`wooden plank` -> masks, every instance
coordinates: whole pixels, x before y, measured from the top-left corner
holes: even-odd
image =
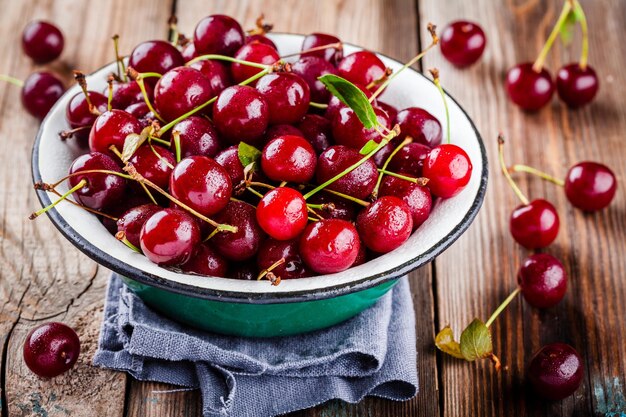
[[[352,0],[348,1],[326,0],[317,2],[265,1],[256,0],[247,2],[217,1],[209,3],[200,1],[179,0],[177,8],[180,29],[189,36],[200,17],[214,13],[223,13],[233,16],[247,27],[252,27],[257,16],[264,12],[267,20],[274,23],[275,31],[282,32],[304,33],[323,31],[336,34],[344,41],[353,42],[402,60],[407,60],[415,54],[417,47],[417,22],[414,2],[407,0],[397,0],[386,2]],[[420,393],[414,400],[404,403],[373,399],[367,399],[357,406],[336,402],[294,414],[302,416],[357,415],[430,416],[439,415],[435,357],[432,348],[433,326],[433,298],[431,289],[432,279],[430,268],[426,267],[410,276],[415,301],[417,326],[418,367],[420,382]],[[130,416],[169,416],[174,404],[187,404],[199,398],[195,392],[176,392],[153,397],[148,392],[164,390],[161,384],[139,383],[132,382],[128,408]],[[148,398],[156,398],[156,404],[145,405]],[[190,407],[188,416],[199,416]]]
[[[590,60],[601,80],[601,91],[592,106],[576,111],[569,110],[555,99],[551,105],[537,114],[525,114],[508,102],[503,86],[504,72],[517,62],[534,59],[559,12],[559,1],[504,2],[455,0],[450,2],[420,1],[420,20],[438,22],[442,28],[447,22],[462,18],[479,22],[488,35],[488,46],[481,63],[468,70],[455,70],[437,53],[426,56],[425,66],[441,68],[443,85],[466,109],[474,119],[486,142],[491,163],[489,188],[483,209],[467,234],[436,261],[439,326],[451,323],[458,331],[475,316],[485,319],[515,286],[518,264],[529,253],[514,243],[508,232],[508,218],[511,210],[518,202],[498,171],[495,139],[500,130],[508,135],[507,160],[526,163],[563,176],[570,165],[581,160],[602,161],[613,169],[621,182],[626,176],[626,147],[623,137],[626,124],[623,88],[626,78],[623,68],[626,57],[621,44],[626,15],[626,2],[583,1],[590,27]],[[624,236],[626,201],[623,191],[619,192],[610,208],[600,213],[587,215],[570,207],[561,189],[537,179],[519,176],[519,186],[533,198],[546,198],[554,203],[561,217],[561,230],[557,241],[545,251],[562,259],[570,275],[568,292],[562,304],[546,311],[537,311],[518,299],[493,327],[495,350],[509,369],[497,375],[488,363],[468,364],[446,357],[441,361],[444,416],[526,416],[618,415],[626,411],[623,394],[626,384],[626,353],[623,342],[625,333],[622,308],[626,300],[626,261],[622,255],[626,248]],[[547,403],[538,399],[523,383],[524,369],[533,352],[542,345],[553,341],[565,341],[575,346],[585,359],[586,371],[583,385],[574,396],[561,402]],[[576,37],[571,49],[557,45],[546,64],[554,74],[560,65],[578,59],[580,37]]]
[[[126,378],[124,374],[93,368],[90,363],[96,347],[106,282],[108,273],[71,246],[44,217],[33,223],[27,219],[28,214],[39,206],[31,185],[30,162],[31,146],[39,124],[21,109],[18,89],[3,82],[0,86],[0,138],[0,150],[3,162],[0,166],[0,237],[0,334],[2,357],[3,416],[70,414],[74,416],[91,416],[95,415],[122,416],[123,410]],[[122,36],[122,50],[128,51],[133,44],[147,37],[162,36],[166,29],[165,23],[170,12],[170,5],[146,1],[125,2],[120,0],[101,2],[83,2],[75,0],[48,2],[29,0],[14,2],[2,0],[0,6],[3,11],[0,22],[5,34],[0,41],[7,58],[0,63],[0,72],[24,78],[36,68],[22,52],[19,38],[25,24],[36,17],[56,22],[64,32],[66,44],[62,60],[51,64],[51,68],[62,73],[69,84],[71,67],[91,72],[113,59],[113,51],[109,36],[117,32]],[[51,380],[39,380],[23,364],[21,349],[26,334],[33,326],[52,320],[67,322],[77,330],[81,339],[83,351],[78,363],[68,374]]]

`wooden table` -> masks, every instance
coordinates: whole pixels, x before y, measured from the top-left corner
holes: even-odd
[[[35,68],[21,51],[19,35],[29,20],[43,17],[57,23],[67,36],[62,60],[51,67],[67,75],[70,68],[91,71],[112,60],[111,34],[120,33],[122,51],[128,52],[139,41],[166,36],[166,20],[174,10],[183,32],[190,34],[198,18],[216,12],[231,14],[250,28],[262,11],[278,31],[305,33],[319,30],[337,34],[343,39],[406,61],[429,42],[425,27],[430,20],[441,25],[461,17],[479,22],[488,34],[488,47],[480,63],[464,72],[451,68],[436,50],[426,56],[419,68],[440,67],[444,85],[472,116],[483,136],[492,162],[487,196],[480,214],[464,236],[430,265],[410,275],[416,310],[420,394],[404,404],[370,398],[355,406],[334,402],[295,415],[307,416],[626,416],[626,324],[624,309],[626,302],[626,199],[623,192],[626,169],[626,58],[623,39],[626,32],[626,1],[583,0],[591,28],[590,61],[600,76],[601,90],[593,106],[571,112],[556,100],[539,114],[524,114],[507,100],[503,87],[504,71],[515,63],[534,59],[560,9],[559,1],[523,0],[429,0],[328,0],[306,1],[287,0],[207,1],[196,0],[18,1],[0,0],[1,51],[0,72],[24,78]],[[102,269],[65,241],[45,217],[33,223],[25,219],[38,205],[30,181],[30,151],[38,124],[21,109],[18,88],[0,83],[0,331],[2,358],[2,416],[201,416],[198,392],[166,392],[174,387],[161,384],[138,382],[123,374],[94,368],[89,364],[96,347],[108,270]],[[493,326],[495,349],[507,368],[497,374],[487,362],[469,364],[438,354],[433,347],[434,332],[449,322],[458,331],[475,316],[485,319],[514,287],[517,267],[528,252],[514,243],[507,230],[509,211],[518,203],[495,165],[497,132],[504,131],[508,137],[507,160],[531,164],[562,176],[570,165],[583,159],[603,161],[616,172],[621,187],[611,207],[597,214],[584,214],[568,205],[562,190],[534,178],[519,176],[520,187],[532,197],[550,199],[558,209],[562,222],[559,237],[547,251],[562,259],[570,275],[567,296],[557,307],[541,312],[517,299]],[[533,352],[543,344],[562,340],[575,346],[585,359],[585,379],[575,395],[561,402],[547,403],[537,399],[523,384],[524,368]],[[51,381],[38,380],[24,367],[21,350],[24,337],[31,327],[50,320],[65,321],[78,330],[85,350],[74,370]],[[578,57],[577,35],[572,48],[557,45],[546,64],[552,70]]]

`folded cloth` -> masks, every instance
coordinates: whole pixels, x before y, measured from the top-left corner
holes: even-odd
[[[201,390],[204,416],[261,417],[278,415],[311,407],[337,398],[354,404],[369,395],[400,401],[412,398],[418,391],[416,360],[414,311],[407,278],[403,277],[397,285],[371,308],[351,319],[334,327],[302,335],[272,338],[254,339],[220,335],[190,328],[161,316],[150,309],[122,283],[114,273],[109,284],[98,350],[94,358],[94,365],[125,371],[140,380],[158,381]]]

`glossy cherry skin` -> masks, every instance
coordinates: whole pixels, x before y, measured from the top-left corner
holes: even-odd
[[[295,136],[304,137],[302,132],[296,127],[292,125],[288,124],[278,124],[272,126],[268,128],[265,134],[265,141],[266,143],[276,138],[287,135],[291,136]]]
[[[116,205],[123,196],[126,188],[126,180],[119,176],[113,174],[95,173],[87,173],[79,175],[73,176],[69,178],[69,186],[73,187],[77,185],[84,179],[88,183],[72,194],[78,202],[92,209],[99,210],[105,209]],[[74,160],[69,170],[70,174],[88,170],[106,170],[122,173],[117,163],[109,156],[105,154],[97,152],[91,152],[80,156]]]
[[[389,164],[389,170],[393,172],[408,174],[417,177],[421,177],[423,174],[424,161],[429,154],[431,150],[428,146],[418,143],[413,142],[406,145],[396,153]]]
[[[74,330],[63,323],[55,322],[50,322],[41,325],[31,330],[26,337],[23,348],[23,352],[24,362],[32,372],[41,377],[46,378],[53,378],[69,370],[76,362],[80,354],[80,342],[78,336]]]
[[[537,394],[549,400],[561,400],[571,395],[578,389],[582,382],[584,375],[584,367],[582,359],[578,352],[572,347],[563,343],[553,343],[545,346],[535,353],[528,366],[526,374],[529,383]]]
[[[139,85],[134,81],[130,81],[128,82],[113,82],[113,88],[111,104],[113,109],[125,109],[131,105],[136,103],[145,102]],[[153,89],[147,88],[148,97],[152,102],[153,96]],[[103,96],[108,97],[108,87],[103,90]]]
[[[140,247],[140,233],[144,223],[155,213],[163,208],[154,204],[144,204],[133,207],[126,211],[116,222],[118,232],[123,232],[127,240],[136,247]]]
[[[277,50],[278,49],[275,43],[270,39],[266,36],[261,34],[252,34],[254,35],[250,35],[246,36],[245,44],[246,43],[247,44],[257,42],[262,43],[271,47]]]
[[[121,110],[114,109],[103,113],[97,117],[90,132],[89,139],[89,146],[92,152],[99,152],[106,153],[114,158],[120,159],[109,149],[113,144],[121,153],[127,135],[133,133],[139,134],[142,128],[138,120],[133,116],[126,112]]]
[[[315,272],[321,274],[329,274],[339,272],[347,269],[354,264],[360,250],[360,240],[356,229],[353,224],[347,221],[338,219],[325,219],[308,225],[301,236],[299,245],[301,257],[307,266]]]
[[[44,64],[50,62],[59,57],[62,52],[64,45],[64,38],[62,32],[54,25],[48,22],[36,20],[28,23],[24,29],[22,35],[22,47],[25,54],[39,64]]]
[[[327,103],[331,96],[330,92],[320,80],[319,82],[319,77],[328,74],[332,74],[336,75],[338,72],[336,68],[328,61],[318,56],[304,56],[292,65],[292,72],[300,77],[308,84],[310,91],[311,101],[318,103]]]
[[[325,117],[313,114],[306,114],[299,122],[296,126],[300,131],[304,138],[309,141],[317,154],[321,154],[325,150],[334,143],[332,132],[331,122],[327,119]]]
[[[66,119],[72,129],[83,128],[90,128],[93,124],[97,116],[98,115],[91,113],[86,99],[84,93],[80,92],[71,98],[66,108]],[[102,113],[107,111],[107,97],[97,92],[90,91],[88,92],[90,100],[96,111]],[[88,139],[90,129],[76,131],[75,135],[81,139]]]
[[[360,237],[369,250],[379,253],[386,253],[395,249],[404,243],[409,237],[413,229],[412,215],[408,206],[405,202],[398,198],[393,196],[382,196],[361,211],[357,217],[356,225]]]
[[[305,183],[310,181],[314,177],[317,160],[315,152],[311,144],[303,138],[298,136],[285,135],[276,138],[267,143],[262,152],[261,159],[261,166],[263,171],[268,178],[275,181],[284,181],[298,183]]]
[[[255,256],[265,235],[256,220],[256,213],[255,207],[245,202],[235,201],[230,201],[225,209],[216,215],[214,220],[220,223],[227,224],[237,227],[238,231],[234,233],[228,232],[221,232],[216,234],[211,240],[214,248],[223,256],[229,260],[238,262],[251,258]]]
[[[595,162],[585,161],[577,164],[570,168],[566,176],[564,189],[567,197],[571,204],[578,208],[587,211],[595,211],[600,210],[608,206],[611,202],[615,195],[617,187],[617,181],[614,173],[606,166]]]
[[[265,97],[269,107],[269,124],[293,124],[300,120],[306,113],[309,107],[310,97],[310,90],[308,85],[302,78],[295,74],[291,73],[272,73],[266,75],[259,79],[256,85],[256,89]]]
[[[294,189],[285,187],[278,187],[266,193],[257,205],[256,216],[258,223],[265,232],[274,239],[281,240],[288,240],[293,239],[299,235],[303,231],[307,224],[308,220],[307,208],[306,203],[301,193]]]
[[[428,219],[432,208],[432,197],[429,189],[425,186],[421,186],[399,178],[390,176],[385,176],[382,181],[379,193],[380,196],[394,196],[399,198],[407,204],[413,220],[413,230],[416,229]]]
[[[268,125],[269,121],[269,107],[264,97],[258,91],[251,87],[245,86],[231,86],[220,93],[214,106],[213,111],[213,121],[221,136],[235,145],[241,141],[247,142],[252,145],[259,144]]]
[[[377,143],[381,141],[382,137],[375,128],[366,129],[353,110],[347,107],[343,107],[336,112],[331,120],[332,134],[337,144],[349,147],[359,151],[368,141],[373,140]],[[379,123],[386,128],[391,128],[391,123],[386,112],[374,106],[374,112]]]
[[[378,172],[375,164],[370,158],[362,164],[326,187],[329,189],[361,199],[367,198],[373,192],[378,176]],[[316,171],[317,184],[321,184],[339,174],[363,158],[363,156],[357,150],[340,145],[336,145],[328,148],[319,156]]]
[[[183,159],[178,163],[172,172],[170,179],[170,191],[173,196],[205,216],[210,216],[224,209],[227,205],[232,193],[232,187],[230,177],[223,167],[212,159],[204,156],[192,156]]]
[[[197,221],[192,216],[181,210],[170,208],[165,208],[153,214],[143,225],[140,234],[140,242],[142,251],[150,261],[163,266],[174,266],[184,264],[190,259],[201,240],[201,233]]]
[[[206,276],[221,277],[227,277],[228,262],[211,247],[207,243],[198,245],[196,251],[190,260],[179,266],[185,272]]]
[[[184,60],[179,50],[170,43],[162,40],[152,40],[143,42],[136,46],[130,54],[128,65],[140,73],[149,72],[154,72],[159,74],[163,74],[177,67],[184,65]],[[156,82],[155,78],[146,78],[146,83]]]
[[[172,128],[172,132],[178,132],[180,140],[181,154],[182,158],[195,155],[200,155],[210,157],[214,157],[223,148],[217,132],[212,123],[207,118],[196,116],[192,116],[178,123]],[[175,143],[172,136],[170,139],[171,144],[170,149],[175,153]]]
[[[197,51],[198,55],[207,54],[218,54],[231,56],[244,44],[245,38],[244,32],[240,24],[234,19],[225,15],[215,14],[204,18],[198,22],[194,32],[194,44]]]
[[[63,95],[65,88],[63,84],[56,76],[49,72],[34,72],[25,79],[21,92],[21,101],[25,109],[33,116],[41,120],[43,120],[57,100]]]
[[[486,37],[484,32],[478,24],[467,21],[455,21],[446,26],[442,32],[440,42],[441,52],[447,60],[457,67],[462,68],[470,66],[480,59],[486,46]]]
[[[328,106],[324,114],[327,119],[332,120],[336,112],[342,108],[348,107],[340,101],[336,96],[332,96],[328,102]],[[366,96],[369,100],[374,93],[369,90],[362,84],[355,83],[355,86],[361,90]],[[378,103],[375,99],[370,103],[374,106]]]
[[[324,208],[314,210],[322,217],[328,219],[333,218],[345,220],[352,222],[356,219],[356,212],[354,203],[346,199],[327,192],[319,192],[311,197],[308,201],[313,204],[321,204],[325,206]]]
[[[172,170],[171,166],[176,165],[176,161],[172,152],[161,146],[153,145],[152,148],[148,145],[141,145],[135,152],[128,162],[133,165],[139,174],[156,185],[163,189],[167,189],[169,184],[170,177]]]
[[[155,109],[165,120],[170,121],[174,120],[209,100],[214,96],[209,80],[199,71],[193,68],[187,67],[180,67],[171,70],[164,74],[159,80],[156,85],[154,95],[154,101]]]
[[[393,127],[396,123],[398,112],[399,112],[397,108],[387,103],[378,100],[376,105],[381,109],[386,112],[390,121]]]
[[[124,111],[128,113],[137,119],[142,129],[151,125],[152,121],[156,120],[155,114],[151,112],[149,108],[145,102],[140,102],[129,105]]]
[[[231,80],[229,68],[224,64],[218,61],[212,60],[202,60],[189,65],[189,67],[199,70],[210,82],[212,92],[216,95],[234,83]]]
[[[443,144],[432,149],[424,161],[423,174],[429,181],[427,185],[433,194],[442,198],[449,198],[454,196],[461,192],[469,182],[472,172],[472,164],[466,152],[461,148],[452,144]]]
[[[199,56],[196,50],[195,45],[193,42],[188,42],[181,50],[181,54],[185,62],[186,63]]]
[[[555,88],[550,73],[544,68],[539,72],[534,71],[532,67],[533,63],[523,63],[515,66],[507,72],[505,86],[510,99],[515,104],[524,110],[529,111],[537,111],[546,105],[552,97]]]
[[[253,62],[261,64],[270,65],[279,60],[279,53],[273,48],[265,44],[257,42],[254,42],[243,46],[236,52],[234,56],[236,59]],[[230,68],[233,81],[238,84],[262,71],[262,69],[238,63],[232,63]]]
[[[563,298],[566,292],[567,284],[567,275],[563,266],[559,260],[553,256],[545,253],[531,255],[524,260],[518,272],[517,278],[522,294],[528,303],[534,307],[539,308],[549,308],[559,303]]]
[[[339,38],[332,35],[321,33],[313,33],[306,36],[300,50],[305,51],[310,49],[340,42]],[[337,65],[343,58],[343,48],[329,48],[320,50],[302,53],[300,57],[308,57],[312,56],[319,57],[329,62],[333,65]]]
[[[236,186],[244,180],[244,168],[238,156],[238,146],[235,145],[225,149],[218,153],[215,158],[215,161],[223,167],[230,177],[232,185]]]
[[[542,199],[532,200],[528,205],[520,205],[511,213],[510,220],[510,231],[514,239],[521,245],[529,249],[538,249],[546,247],[555,240],[558,233],[560,223],[558,215],[553,205],[547,201]]]
[[[560,68],[557,73],[556,82],[556,88],[559,96],[569,107],[574,108],[581,107],[591,102],[596,95],[599,89],[599,80],[594,69],[588,65],[583,70],[578,63],[571,63]]]
[[[273,274],[282,279],[293,279],[306,277],[312,275],[311,271],[307,268],[302,259],[299,252],[299,240],[297,239],[282,241],[271,238],[267,238],[260,246],[257,256],[257,264],[259,269],[262,270],[269,268],[282,259],[285,259],[284,263],[277,266],[272,269]]]
[[[374,81],[381,79],[385,74],[386,68],[384,64],[374,53],[367,51],[359,51],[348,55],[340,61],[337,68],[340,76],[352,82],[367,86]]]
[[[422,108],[414,107],[409,107],[398,112],[396,119],[396,123],[400,125],[400,132],[399,139],[402,140],[408,136],[414,139],[414,143],[419,143],[427,146],[433,148],[441,144],[442,140],[442,128],[440,122],[431,114]]]

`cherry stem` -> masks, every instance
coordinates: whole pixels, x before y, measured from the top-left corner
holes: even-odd
[[[61,140],[65,140],[71,137],[76,133],[80,131],[91,129],[91,126],[82,126],[67,131],[63,131],[59,132],[59,135]]]
[[[36,183],[34,187],[36,189],[51,190],[57,187],[66,180],[75,176],[92,173],[99,173],[104,174],[115,175],[127,179],[132,180],[131,176],[117,171],[105,170],[94,169],[90,170],[84,170],[72,173],[62,178],[56,182],[52,184]]]
[[[164,158],[158,152],[154,147],[151,142],[149,136],[148,140],[148,144],[151,150],[159,159],[162,162],[169,168],[173,170],[174,168],[174,166],[168,161]]]
[[[400,174],[382,169],[378,169],[378,172],[394,177],[411,182],[412,183],[417,184],[421,186],[425,186],[428,183],[429,179],[424,177],[416,178]]]
[[[434,68],[429,70],[429,71],[433,77],[433,81],[435,85],[439,91],[443,101],[446,117],[446,132],[447,144],[450,144],[451,140],[450,123],[450,119],[449,110],[445,93],[441,86],[439,76],[439,72],[437,68]]]
[[[585,70],[587,66],[588,60],[589,41],[588,38],[588,26],[586,16],[582,7],[578,0],[574,0],[573,3],[574,3],[573,7],[575,11],[578,15],[580,20],[580,24],[582,35],[582,40],[581,55],[579,65],[582,70]]]
[[[387,158],[384,163],[382,169],[378,171],[382,174],[384,174],[389,164],[395,155],[405,146],[414,140],[410,137],[406,137],[391,153]],[[374,189],[372,193],[372,197],[376,198],[384,175],[379,175]]]
[[[372,88],[377,87],[384,83],[393,74],[393,70],[391,68],[387,67],[384,72],[384,73],[380,78],[376,79],[369,83],[366,87],[367,90],[371,90]]]
[[[113,89],[113,83],[114,79],[111,75],[107,80],[108,86],[107,105],[107,110],[111,112],[112,107]]]
[[[85,97],[88,107],[90,113],[96,116],[98,116],[102,113],[94,106],[90,98],[89,93],[87,88],[87,84],[85,74],[80,71],[74,70],[73,73],[75,79],[77,83],[80,87]]]
[[[175,148],[175,152],[176,160],[177,163],[181,161],[181,152],[180,137],[180,133],[177,131],[173,131],[172,134],[173,139]]]
[[[0,81],[4,81],[14,85],[21,88],[23,87],[24,83],[23,81],[14,77],[8,75],[2,74],[0,74]]]
[[[114,45],[115,56],[116,58],[117,74],[119,79],[123,79],[124,83],[128,81],[125,65],[123,59],[119,53],[119,35],[115,34],[112,38]]]
[[[150,200],[156,205],[158,205],[157,201],[156,200],[150,191],[146,186],[146,185],[140,182],[139,183],[140,185],[146,193]],[[121,163],[126,163],[122,155],[115,145],[112,145],[108,148],[123,162]],[[131,180],[135,180],[131,175]]]
[[[160,121],[165,122],[165,121],[154,108],[151,103],[148,96],[144,81],[144,78],[151,77],[155,74],[160,77],[160,74],[152,73],[138,73],[130,66],[127,71],[130,76],[135,80],[139,87],[142,93],[142,95],[146,104],[149,109]]]
[[[512,178],[507,168],[504,158],[504,136],[501,134],[499,134],[498,139],[498,147],[499,159],[502,171],[505,177],[509,183],[514,192],[524,205],[529,205],[529,200],[523,193]]]
[[[329,189],[326,189],[323,191],[340,197],[353,202],[362,206],[365,207],[369,206],[370,204],[369,202],[362,200],[352,196]]]
[[[324,109],[328,108],[328,104],[325,104],[313,102],[309,102],[309,106],[316,108],[323,109]]]
[[[252,193],[258,197],[261,198],[265,197],[260,193],[254,189],[248,186],[247,188],[246,186],[246,190],[250,191]]]
[[[510,303],[521,291],[521,287],[517,287],[498,307],[489,318],[485,324],[486,327],[490,327],[490,326],[495,320],[498,316]]]
[[[439,41],[439,39],[436,33],[436,26],[429,22],[427,27],[430,34],[432,38],[431,44],[424,50],[418,54],[397,71],[390,75],[378,88],[372,95],[369,99],[370,103],[371,103],[379,96],[395,77],[409,67],[413,65],[421,59],[426,53],[437,45]]]
[[[179,32],[177,26],[177,17],[173,14],[168,20],[169,32],[170,32],[168,37],[170,42],[173,46],[177,46],[179,38]]]
[[[307,203],[307,207],[309,207],[313,209],[321,210],[324,209],[325,204],[319,204]]]
[[[150,139],[158,143],[167,147],[171,147],[171,143],[160,138],[155,136],[150,136]]]
[[[300,55],[300,56],[304,54],[313,52],[320,51],[332,48],[338,50],[342,50],[343,48],[343,43],[341,42],[335,42],[337,43],[333,43],[312,48],[298,52],[285,55],[281,56],[280,58],[282,59]]]
[[[29,217],[29,219],[32,220],[54,207],[73,193],[84,187],[87,183],[87,179],[82,179],[80,182],[70,189],[65,193],[61,195],[59,199],[47,206],[33,213]]]
[[[508,169],[509,172],[523,172],[531,174],[562,187],[566,184],[564,181],[544,172],[529,166],[521,164],[515,164]]]
[[[254,186],[258,186],[270,189],[272,189],[277,188],[271,185],[260,182],[249,182],[248,185]]]
[[[124,231],[118,231],[115,235],[116,239],[117,239],[123,243],[128,247],[134,251],[138,253],[141,253],[140,249],[138,248],[127,239],[126,234]]]
[[[264,18],[265,20],[265,18],[264,14],[261,14],[256,20],[256,26],[254,29],[248,30],[246,31],[248,35],[263,35],[269,32],[273,29],[273,24],[269,23],[265,23]]]
[[[568,16],[572,8],[570,0],[566,0],[560,15],[556,23],[538,56],[533,65],[532,68],[536,73],[540,73],[548,53],[550,50]]]
[[[66,199],[65,201],[83,209],[96,215],[97,215],[116,221],[119,219],[117,218],[107,214],[90,208],[76,202],[72,200]],[[54,189],[51,189],[47,191],[49,191],[60,197],[63,195]]]
[[[195,58],[187,62],[184,66],[189,66],[194,63],[205,60],[216,60],[227,61],[232,63],[236,63],[256,68],[265,69],[270,68],[273,66],[249,61],[242,60],[227,56],[215,54],[208,54],[206,55],[202,55]]]
[[[286,258],[281,258],[270,266],[259,273],[258,277],[257,275],[257,280],[260,280],[264,277],[270,272],[272,271],[279,266],[285,263],[286,262]]]

